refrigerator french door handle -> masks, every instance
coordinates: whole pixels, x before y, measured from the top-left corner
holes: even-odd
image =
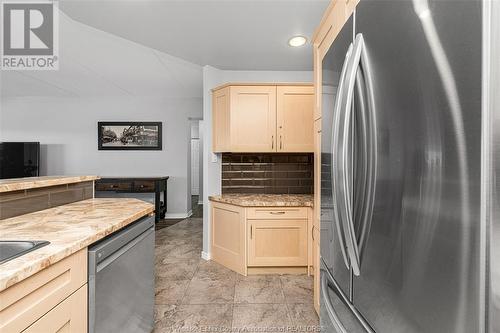
[[[363,257],[371,225],[374,206],[377,168],[377,140],[375,103],[373,85],[372,74],[367,52],[363,40],[363,45],[360,62],[363,73],[361,79],[365,85],[359,84],[359,93],[364,94],[361,99],[364,108],[362,109],[367,121],[366,135],[367,141],[367,146],[366,166],[367,176],[366,187],[363,193],[365,195],[361,224],[361,232],[358,241],[360,260],[361,261]],[[359,34],[361,40],[363,35]],[[363,91],[362,86],[365,88]]]
[[[342,130],[343,140],[342,150],[343,172],[343,192],[345,195],[345,218],[342,219],[343,227],[346,234],[346,243],[353,274],[357,276],[360,276],[361,257],[362,253],[360,249],[364,249],[369,232],[373,210],[375,189],[376,162],[376,128],[374,104],[373,89],[367,53],[365,49],[363,35],[357,34],[355,41],[352,59],[346,75],[347,89],[344,106],[345,106]],[[361,209],[361,232],[359,242],[356,236],[352,211],[351,184],[349,180],[349,171],[350,151],[348,146],[352,117],[350,113],[352,109],[355,84],[362,84],[358,81],[363,81],[367,93],[360,105],[365,107],[364,100],[366,98],[366,107],[362,109],[363,115],[366,116],[368,126],[362,129],[367,131],[362,134],[362,138],[366,138],[366,141],[362,143],[369,145],[364,153],[366,157],[363,162],[367,162],[366,169],[366,176],[367,180],[365,188],[362,190],[363,202]]]
[[[334,109],[333,126],[332,125],[331,164],[332,194],[332,198],[334,206],[333,215],[337,231],[342,255],[346,268],[350,269],[350,264],[346,250],[346,242],[345,240],[346,236],[341,223],[339,215],[340,204],[336,193],[336,189],[339,184],[337,172],[335,171],[338,161],[338,156],[337,152],[340,151],[338,140],[338,137],[340,129],[340,114],[345,86],[345,81],[346,73],[352,53],[353,45],[351,44],[347,50],[343,66],[341,72]]]
[[[329,288],[328,283],[328,275],[324,272],[321,277],[321,293],[323,296],[326,311],[331,320],[332,323],[336,326],[337,332],[342,333],[348,333],[344,326],[340,320],[331,302],[328,291]]]
[[[364,91],[365,87],[364,77],[362,71],[358,69],[356,76],[356,80],[355,84],[359,110],[356,114],[356,127],[354,132],[356,136],[356,142],[355,146],[358,151],[354,155],[356,161],[354,171],[355,177],[353,181],[357,195],[353,195],[354,199],[354,218],[364,222],[366,207],[366,201],[369,196],[367,192],[370,180],[369,170],[370,158],[370,145],[368,117]],[[365,230],[365,223],[361,222],[357,237],[357,242],[359,247],[360,241],[363,237]],[[360,264],[362,261],[363,253],[360,247],[359,251],[360,255]]]
[[[360,256],[354,228],[353,215],[353,205],[351,196],[352,192],[352,185],[350,182],[350,172],[352,172],[349,163],[352,158],[348,143],[351,135],[352,121],[352,109],[354,90],[357,72],[359,67],[363,42],[362,37],[359,33],[355,40],[350,63],[347,70],[346,77],[346,93],[342,104],[344,109],[339,111],[339,116],[342,117],[341,128],[340,157],[342,161],[338,166],[341,166],[343,179],[340,186],[337,190],[344,194],[340,201],[343,201],[343,217],[341,220],[345,235],[345,239],[349,258],[354,275],[360,276]]]

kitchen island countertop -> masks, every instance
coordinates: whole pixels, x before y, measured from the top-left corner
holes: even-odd
[[[0,220],[0,240],[28,240],[32,241],[41,240],[49,241],[50,244],[18,257],[0,265],[0,291],[5,289],[27,278],[105,237],[112,233],[145,216],[153,213],[155,207],[151,204],[137,199],[111,198],[95,198],[81,201],[2,220]]]

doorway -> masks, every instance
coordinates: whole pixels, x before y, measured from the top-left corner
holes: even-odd
[[[203,139],[203,121],[198,119],[193,119],[191,122],[191,143],[190,141],[191,149],[190,171],[191,185],[191,195],[192,213],[192,217],[203,217],[202,194],[202,167]]]

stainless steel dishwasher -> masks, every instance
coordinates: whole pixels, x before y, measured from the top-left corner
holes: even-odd
[[[145,217],[89,247],[88,254],[88,283],[89,291],[88,300],[89,304],[88,323],[88,333],[139,332],[152,332],[154,323],[154,245],[155,241],[154,232],[154,217]]]

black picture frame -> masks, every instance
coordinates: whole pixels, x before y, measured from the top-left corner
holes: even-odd
[[[108,121],[104,122],[98,122],[98,150],[162,150],[162,122],[127,121]],[[104,132],[106,127],[110,128],[115,127],[128,127],[129,130],[136,132],[142,130],[136,127],[156,127],[156,141],[154,145],[151,144],[131,141],[137,139],[137,134],[132,133],[127,139],[123,139],[123,132],[118,134],[110,129],[111,134],[106,137]],[[154,138],[155,130],[150,128],[146,130],[151,132],[149,136]],[[107,140],[111,140],[112,141],[104,142]],[[142,129],[143,132],[146,129]],[[113,133],[115,136],[113,139]]]

